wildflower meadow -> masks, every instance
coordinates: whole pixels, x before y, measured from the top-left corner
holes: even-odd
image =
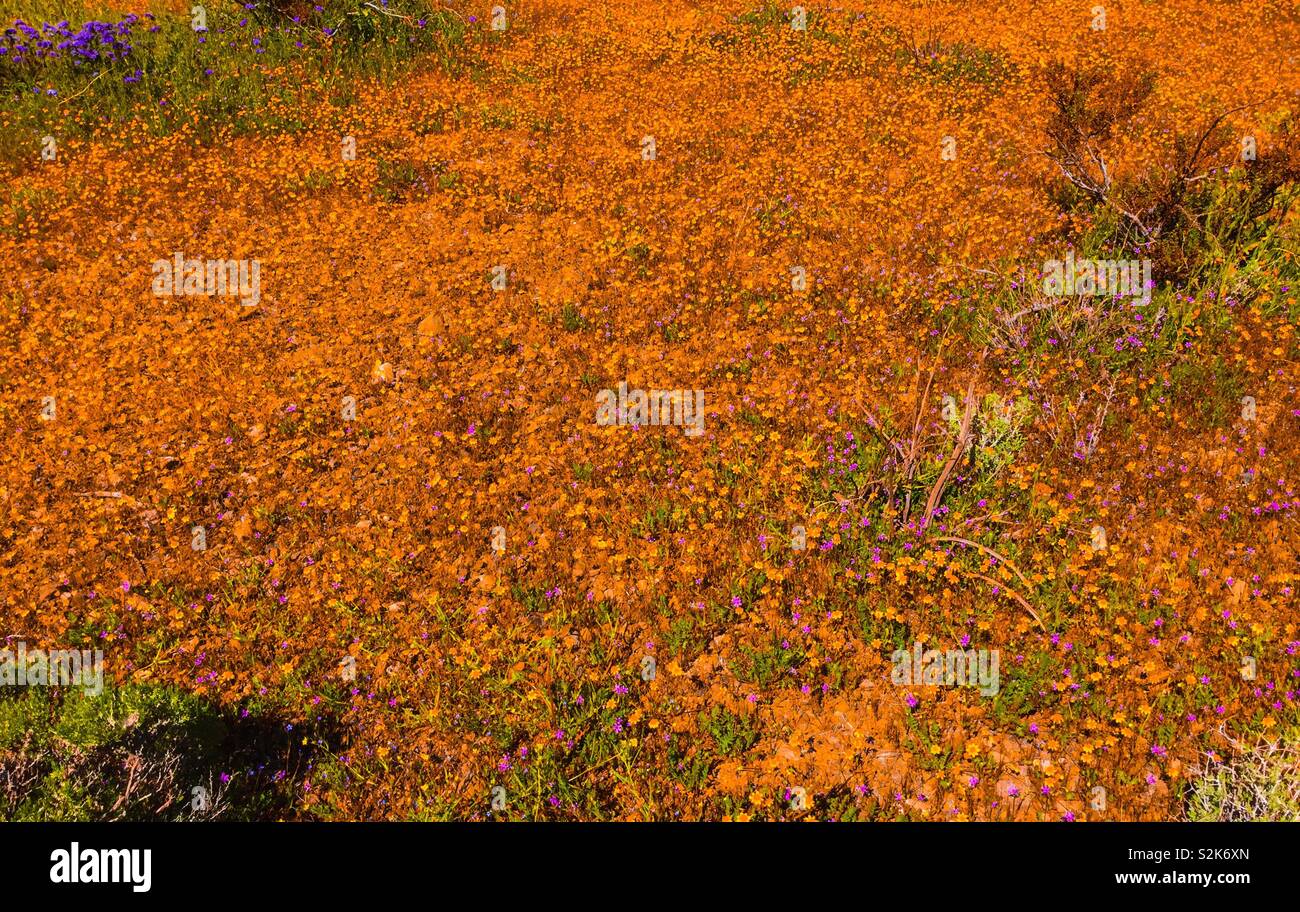
[[[1286,0],[893,0],[779,5],[761,0],[250,0],[8,0],[0,9],[0,821],[631,821],[1040,822],[1300,820],[1300,9]]]

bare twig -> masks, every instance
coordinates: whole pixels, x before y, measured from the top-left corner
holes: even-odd
[[[983,574],[975,573],[973,575],[992,584],[1001,589],[1016,600],[1034,619],[1042,630],[1046,633],[1046,628],[1039,616],[1026,599],[1021,596],[1014,590],[1005,584]]]
[[[974,541],[955,536],[938,536],[935,541],[949,541],[973,547],[989,555],[1008,567],[1013,571],[1026,587],[1032,589],[1032,584],[1010,560],[993,549]]]
[[[109,70],[104,69],[91,80],[78,92],[63,99],[63,104],[66,105],[67,103],[83,94]]]

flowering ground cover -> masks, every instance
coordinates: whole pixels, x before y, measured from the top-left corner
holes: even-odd
[[[789,8],[745,0],[451,4],[405,0],[93,5],[23,0],[0,34],[0,634],[5,648],[102,650],[105,689],[1,688],[0,802],[5,818],[175,818],[647,820],[1119,820],[1296,818],[1300,682],[1298,226],[1300,12],[1281,0],[1245,5],[1193,0],[836,3]]]

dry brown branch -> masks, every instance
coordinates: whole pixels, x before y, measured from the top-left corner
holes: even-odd
[[[1032,589],[1032,584],[1016,566],[1008,559],[993,549],[974,541],[955,536],[937,536],[935,541],[949,541],[973,547],[996,559],[1011,569],[1026,586]]]
[[[965,398],[965,409],[954,447],[939,477],[930,490],[921,524],[922,530],[927,526],[944,493],[948,480],[961,457],[965,452],[971,441],[971,430],[976,408],[976,402],[974,394],[974,379],[969,382]]]

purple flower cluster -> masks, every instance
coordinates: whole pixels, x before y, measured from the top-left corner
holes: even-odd
[[[54,24],[43,23],[40,30],[20,19],[0,34],[0,62],[15,65],[26,63],[30,66],[57,60],[70,60],[75,64],[117,61],[125,59],[132,50],[131,38],[132,28],[141,22],[141,17],[127,13],[119,22],[111,22],[90,20],[73,32],[67,19]],[[145,18],[152,20],[154,16],[146,13]]]

